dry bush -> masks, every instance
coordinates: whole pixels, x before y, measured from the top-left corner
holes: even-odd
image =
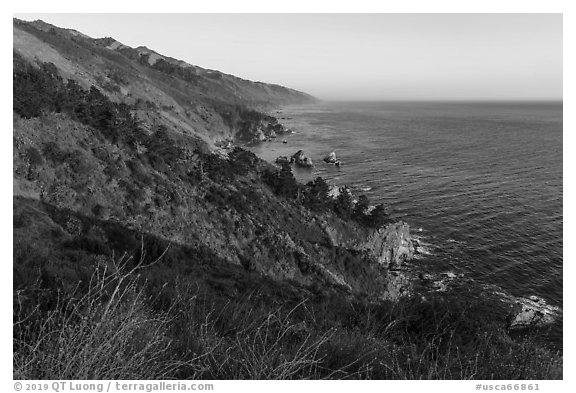
[[[179,364],[170,358],[171,341],[165,334],[171,321],[167,313],[151,313],[137,271],[145,267],[142,258],[131,270],[127,267],[134,262],[125,256],[98,266],[88,285],[88,289],[81,295],[79,288],[70,296],[59,296],[56,306],[41,315],[38,308],[24,316],[17,311],[14,326],[14,379],[158,379],[170,378]]]

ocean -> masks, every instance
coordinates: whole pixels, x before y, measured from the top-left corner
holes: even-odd
[[[490,285],[514,296],[537,296],[550,305],[561,308],[563,300],[562,275],[563,249],[563,141],[563,103],[529,102],[379,102],[339,103],[284,107],[273,115],[295,133],[249,148],[270,163],[281,155],[289,156],[301,149],[315,162],[313,170],[295,169],[296,178],[305,182],[322,175],[330,184],[349,185],[355,195],[366,194],[373,204],[385,203],[393,218],[408,222],[421,243],[423,255],[427,262],[485,285]],[[322,158],[333,151],[342,163],[341,168],[323,163]],[[562,318],[553,327],[553,340],[562,340]]]

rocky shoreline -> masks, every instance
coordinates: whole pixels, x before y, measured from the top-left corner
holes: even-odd
[[[562,316],[562,310],[558,307],[547,304],[545,300],[536,296],[522,297],[515,297],[499,288],[488,289],[480,284],[471,281],[462,274],[449,271],[434,273],[426,271],[416,262],[427,257],[419,251],[420,241],[410,235],[410,226],[404,222],[396,222],[378,230],[359,242],[353,237],[346,239],[338,238],[338,231],[332,231],[328,225],[324,227],[332,246],[352,248],[365,251],[375,258],[386,271],[386,281],[385,288],[379,295],[382,300],[397,301],[403,297],[418,296],[425,300],[429,294],[439,294],[448,293],[465,282],[503,306],[509,330],[521,330],[525,328],[542,327],[552,324]],[[279,156],[274,162],[279,165],[295,165],[302,168],[313,168],[313,161],[300,149],[291,156]],[[358,198],[351,194],[350,188],[332,185],[329,192],[331,198],[336,199],[343,189],[350,193],[352,200],[357,204]],[[327,164],[341,165],[335,152],[331,152],[321,160]],[[342,277],[332,277],[333,282],[351,289]],[[268,138],[261,137],[253,139],[250,143],[264,142]]]

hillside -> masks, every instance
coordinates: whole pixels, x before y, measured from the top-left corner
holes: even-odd
[[[272,166],[242,148],[216,149],[214,143],[232,139],[250,142],[285,130],[277,120],[258,111],[264,106],[313,100],[305,94],[277,86],[255,83],[183,63],[143,48],[128,48],[111,39],[92,39],[74,31],[57,28],[44,23],[14,21],[13,73],[14,378],[18,379],[321,378],[561,378],[561,358],[530,338],[514,341],[508,333],[506,315],[483,298],[456,298],[433,293],[420,296],[418,272],[411,259],[417,250],[407,223],[391,221],[383,205],[371,210],[367,198],[357,201],[343,188],[336,198],[329,196],[329,185],[321,178],[304,185],[295,181],[290,165]]]
[[[245,80],[213,70],[204,69],[157,53],[145,47],[131,48],[111,38],[94,39],[73,30],[59,28],[41,21],[26,22],[15,19],[13,29],[14,51],[33,64],[50,63],[55,64],[64,80],[73,79],[86,89],[95,86],[113,102],[122,102],[132,107],[143,128],[151,130],[160,125],[165,125],[175,132],[200,138],[211,145],[215,142],[238,139],[249,142],[253,136],[244,128],[244,117],[252,115],[251,110],[267,108],[277,105],[313,102],[314,98],[304,93],[277,85]],[[262,127],[266,130],[267,125],[276,126],[276,119],[263,117]]]

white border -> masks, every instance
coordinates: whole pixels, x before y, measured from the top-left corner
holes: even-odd
[[[281,3],[261,0],[167,1],[121,1],[102,0],[91,2],[83,2],[67,0],[27,0],[2,6],[2,52],[6,57],[1,62],[4,90],[2,96],[2,107],[1,180],[6,192],[1,195],[2,216],[1,237],[3,254],[2,289],[0,301],[3,318],[1,326],[1,386],[7,391],[13,391],[12,376],[12,328],[10,315],[12,306],[12,231],[11,214],[12,198],[10,194],[12,180],[11,141],[12,117],[11,110],[12,83],[8,79],[11,74],[11,32],[13,13],[47,12],[52,13],[77,13],[106,12],[123,13],[216,12],[257,13],[272,12],[276,13],[293,12],[331,12],[350,13],[354,12],[419,13],[479,13],[564,13],[564,98],[565,106],[563,150],[564,172],[568,174],[564,180],[564,206],[564,216],[567,223],[564,229],[564,240],[570,239],[574,233],[574,210],[572,204],[574,185],[572,173],[574,162],[572,158],[574,120],[572,99],[574,84],[573,71],[576,67],[574,60],[574,38],[576,34],[576,20],[573,1],[543,0],[508,1],[500,0],[488,0],[471,2],[451,0],[371,1],[361,0],[349,1],[338,0],[332,1],[286,0]],[[290,383],[274,382],[263,382],[257,383],[216,381],[219,391],[269,391],[273,389],[278,393],[294,389],[310,391],[318,391],[322,389],[351,390],[360,388],[364,391],[381,393],[385,389],[405,389],[421,391],[463,392],[475,390],[473,382],[447,381],[435,383],[398,381],[328,382],[303,381]],[[541,391],[573,391],[575,378],[572,370],[576,370],[573,357],[574,341],[569,333],[573,326],[573,285],[566,285],[564,292],[564,325],[565,336],[564,345],[565,369],[563,382],[541,381]],[[564,258],[564,277],[573,278],[573,253],[569,243]]]

